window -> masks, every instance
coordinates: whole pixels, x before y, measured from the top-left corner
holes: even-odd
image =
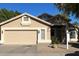
[[[70,38],[75,38],[75,31],[70,31]]]
[[[24,17],[24,21],[29,21],[28,17]]]
[[[41,39],[45,39],[45,29],[41,29]]]
[[[31,23],[30,17],[28,16],[23,16],[22,19],[21,24],[24,25],[30,25]]]

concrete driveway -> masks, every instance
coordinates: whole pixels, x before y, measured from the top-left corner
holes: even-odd
[[[24,45],[0,45],[0,55],[14,55],[12,56],[21,55],[34,55],[37,51],[36,52],[37,48],[36,46],[28,45],[30,46]]]
[[[70,46],[68,50],[67,50],[65,45],[59,45],[58,48],[51,48],[47,46],[50,44],[40,44],[36,45],[28,45],[30,46],[24,45],[0,45],[0,55],[5,56],[28,56],[26,55],[31,56],[64,56],[66,54],[70,53],[74,53],[75,51],[79,51],[79,49],[77,48],[75,48]]]

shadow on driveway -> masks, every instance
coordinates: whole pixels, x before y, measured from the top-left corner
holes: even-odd
[[[65,56],[79,56],[79,51],[74,51],[76,52],[72,53],[65,54]]]
[[[71,46],[75,48],[79,48],[79,42],[75,43],[70,43]]]

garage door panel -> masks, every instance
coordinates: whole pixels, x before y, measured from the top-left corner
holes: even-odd
[[[24,31],[20,30],[6,30],[4,33],[4,43],[9,44],[28,44],[26,45],[32,44],[36,44],[37,36],[37,31],[25,30]]]

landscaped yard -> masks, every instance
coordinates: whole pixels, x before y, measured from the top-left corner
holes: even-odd
[[[20,56],[20,55],[25,56],[29,55],[32,56],[30,55],[36,56],[40,56],[38,55],[43,56],[61,56],[70,55],[74,55],[74,53],[77,53],[75,55],[79,55],[79,51],[78,53],[79,49],[78,47],[73,47],[70,45],[69,44],[69,48],[67,51],[66,46],[67,45],[58,45],[58,48],[52,48],[48,47],[48,44],[39,44],[37,45],[32,46],[30,45],[31,46],[23,45],[0,45],[0,55],[7,55]]]

